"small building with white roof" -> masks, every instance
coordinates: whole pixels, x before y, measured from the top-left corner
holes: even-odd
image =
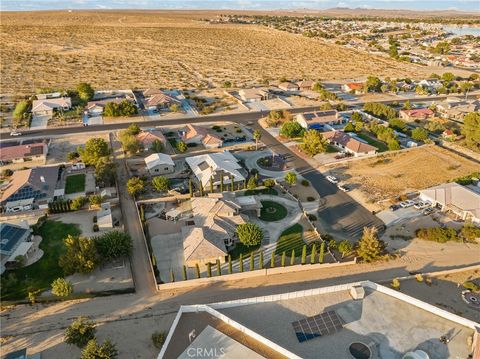
[[[154,153],[145,158],[145,162],[147,170],[152,176],[168,174],[175,172],[175,164],[170,155],[159,153]]]

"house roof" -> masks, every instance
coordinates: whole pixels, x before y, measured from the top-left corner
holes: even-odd
[[[119,104],[123,101],[131,101],[126,97],[118,97],[116,98],[109,98],[101,100],[89,101],[87,104],[87,109],[91,109],[95,107],[100,107],[104,108],[105,107],[107,103],[114,103]]]
[[[180,104],[180,101],[173,97],[164,93],[158,93],[153,95],[152,95],[145,100],[145,106],[149,107],[150,106],[156,106],[160,105],[173,103]]]
[[[317,123],[327,123],[333,121],[334,121],[338,118],[338,114],[336,110],[330,110],[326,111],[316,111],[304,113],[297,115],[298,116],[304,119],[308,124]]]
[[[400,111],[400,112],[405,114],[410,117],[415,118],[422,118],[426,116],[432,116],[435,114],[434,113],[431,109],[427,108],[423,108],[419,109],[413,109],[407,110],[405,109]]]
[[[346,83],[345,86],[346,86],[351,90],[361,90],[363,87],[363,83]]]
[[[216,172],[223,171],[234,176],[234,181],[241,181],[246,178],[238,171],[242,168],[237,159],[229,152],[225,151],[226,152],[218,152],[189,157],[185,159],[187,163],[198,179],[204,186],[209,183],[211,177],[215,175]]]
[[[13,160],[18,158],[22,158],[41,155],[46,154],[47,148],[47,144],[43,142],[42,143],[22,144],[14,146],[2,147],[0,153],[0,161],[8,161]]]
[[[221,143],[223,142],[221,138],[215,134],[211,133],[205,128],[201,126],[196,126],[191,124],[187,124],[184,137],[187,141],[197,136],[201,136],[203,137],[202,142],[205,144],[217,143]]]
[[[321,133],[325,138],[331,142],[335,142],[347,148],[356,153],[365,153],[377,150],[377,148],[366,143],[360,141],[355,138],[350,136],[342,131],[330,131],[326,132]]]
[[[43,111],[53,110],[54,109],[66,107],[70,108],[71,106],[71,98],[69,97],[63,97],[59,98],[55,98],[40,100],[34,100],[32,103],[32,112]]]
[[[268,91],[263,90],[265,89],[256,88],[252,88],[250,89],[242,89],[239,91],[239,95],[245,98],[249,99],[253,99],[260,98],[268,94]]]
[[[6,255],[10,255],[13,250],[18,246],[20,242],[24,241],[27,236],[31,233],[31,230],[28,228],[4,222],[0,222],[0,253]]]
[[[296,85],[301,88],[307,87],[310,88],[313,86],[314,82],[315,81],[309,80],[304,80],[297,82]]]
[[[162,132],[159,130],[145,130],[147,131],[142,131],[138,134],[136,135],[136,139],[144,145],[144,147],[150,147],[154,141],[158,140],[164,144],[166,143],[166,139]]]
[[[25,170],[15,171],[8,186],[4,191],[0,200],[0,202],[4,202],[24,186],[28,184],[32,187],[46,194],[46,198],[53,197],[58,177],[59,166],[43,166],[41,167],[37,167]]]
[[[154,88],[150,88],[143,91],[143,95],[146,97],[158,94],[163,94],[164,92],[162,90]]]
[[[184,255],[185,261],[199,260],[206,260],[221,257],[227,255],[227,251],[223,240],[211,235],[206,235],[207,230],[202,227],[197,227],[191,226],[189,227],[182,227]]]
[[[162,165],[167,165],[174,166],[174,162],[170,156],[166,154],[162,153],[154,153],[145,158],[145,162],[148,169],[151,169],[157,166]]]
[[[476,218],[480,219],[480,195],[466,187],[454,182],[447,183],[436,186],[420,191],[422,195],[431,199],[436,202],[440,203],[445,206],[452,206],[462,211],[469,212]]]
[[[289,82],[283,82],[278,85],[279,88],[296,89],[298,88],[297,84],[296,84]]]

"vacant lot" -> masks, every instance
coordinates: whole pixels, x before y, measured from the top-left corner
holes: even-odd
[[[82,174],[77,174],[68,176],[66,179],[65,194],[69,194],[73,193],[84,192],[85,190],[85,180],[86,176],[83,172]]]
[[[238,86],[264,83],[264,79],[294,78],[331,79],[345,79],[370,75],[397,77],[421,75],[427,70],[407,63],[400,65],[393,60],[368,55],[310,38],[257,26],[243,25],[212,25],[198,19],[216,16],[207,12],[123,11],[75,11],[70,13],[65,11],[47,11],[43,12],[2,13],[0,48],[2,82],[0,92],[31,93],[35,88],[48,87],[71,87],[83,81],[92,83],[97,88],[171,87],[182,88],[201,84],[218,86],[227,80]]]
[[[398,195],[402,193],[422,189],[449,181],[457,177],[472,173],[478,169],[478,164],[436,146],[424,146],[407,152],[387,154],[377,157],[363,160],[359,160],[331,167],[332,172],[345,182],[351,184],[353,188],[358,188],[367,197],[367,201],[376,201]]]

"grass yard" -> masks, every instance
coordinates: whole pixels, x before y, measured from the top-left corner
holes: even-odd
[[[177,139],[173,137],[171,137],[167,138],[168,141],[173,148],[176,149],[177,141]]]
[[[378,152],[383,152],[388,151],[388,148],[386,144],[380,141],[376,140],[368,135],[367,135],[363,133],[360,133],[356,134],[358,137],[368,142],[368,144],[369,144],[377,148],[378,150]]]
[[[57,221],[52,221],[48,220],[39,228],[38,233],[42,238],[40,246],[44,253],[41,259],[35,263],[29,266],[5,272],[2,276],[2,287],[1,300],[19,300],[23,299],[27,296],[29,287],[39,289],[42,291],[48,290],[53,280],[59,277],[63,277],[63,271],[58,264],[59,258],[64,249],[63,240],[68,235],[78,235],[81,233],[77,226],[72,224],[67,224]],[[10,275],[10,279],[5,278]],[[16,280],[12,279],[13,275]]]
[[[263,194],[274,195],[278,195],[278,193],[276,189],[272,188],[263,188],[261,189],[248,190],[243,193],[246,196]]]
[[[82,173],[83,174],[77,174],[68,176],[66,179],[65,194],[69,194],[73,193],[84,192],[85,190],[85,186],[86,174]]]
[[[237,242],[235,246],[232,250],[228,252],[231,256],[232,260],[236,260],[239,258],[240,254],[242,254],[244,259],[248,257],[249,257],[252,252],[255,252],[260,248],[261,244],[259,244],[255,246],[248,247],[241,243],[242,242]]]
[[[303,247],[305,244],[303,240],[303,227],[298,223],[283,231],[278,240],[276,245],[275,254],[281,256],[285,252],[287,257],[291,256],[292,249],[296,250],[295,251],[295,257],[300,257],[302,254]],[[307,250],[307,255],[310,254]]]
[[[261,220],[271,222],[280,220],[286,217],[288,213],[287,209],[282,205],[276,202],[270,201],[261,201],[262,206],[263,206],[261,210],[260,217],[259,217]]]

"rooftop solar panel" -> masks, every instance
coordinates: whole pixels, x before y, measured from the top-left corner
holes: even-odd
[[[305,318],[298,321],[292,322],[293,327],[296,335],[299,342],[303,342],[318,337],[336,333],[343,328],[343,322],[341,318],[337,315],[335,311],[328,311],[319,314],[315,316]]]

